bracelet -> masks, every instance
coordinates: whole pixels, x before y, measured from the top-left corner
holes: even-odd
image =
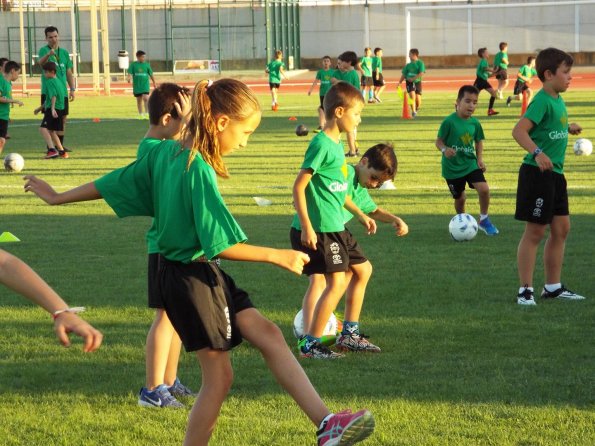
[[[543,153],[542,149],[541,149],[538,147],[537,147],[532,154],[533,158],[535,159],[539,154]]]
[[[440,151],[444,154],[445,153],[447,149],[446,147],[442,147],[441,149],[440,147]]]
[[[54,320],[61,314],[66,312],[73,313],[80,313],[85,311],[85,307],[71,307],[64,309],[55,311],[52,315],[53,320]]]

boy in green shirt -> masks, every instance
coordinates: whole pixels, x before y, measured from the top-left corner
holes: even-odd
[[[422,92],[422,78],[426,71],[424,62],[419,57],[419,50],[413,47],[409,52],[410,63],[406,64],[402,70],[402,74],[398,84],[400,86],[404,79],[406,82],[406,89],[411,99],[410,104],[413,118],[415,117],[421,106]]]
[[[284,70],[285,66],[283,60],[283,52],[280,50],[275,50],[275,59],[268,63],[264,71],[269,75],[269,84],[272,100],[271,108],[273,111],[277,111],[279,106],[278,99],[278,91],[280,87],[281,81],[281,76],[283,76],[287,81],[287,77]]]
[[[488,116],[496,115],[500,112],[494,111],[493,106],[498,93],[494,90],[488,80],[489,76],[494,72],[489,67],[488,59],[489,55],[487,48],[484,47],[479,49],[477,54],[480,59],[476,69],[476,79],[473,85],[475,87],[480,91],[485,89],[491,96],[489,101],[488,112],[487,111]]]
[[[476,108],[479,92],[476,87],[469,85],[464,85],[459,90],[456,103],[456,111],[446,118],[442,123],[439,129],[435,145],[442,154],[442,175],[445,180],[454,199],[454,205],[456,214],[465,213],[466,194],[465,189],[466,184],[478,192],[480,211],[479,228],[489,235],[496,235],[500,232],[491,222],[488,215],[490,196],[489,186],[484,176],[486,166],[483,160],[483,146],[484,134],[481,124],[472,115]]]
[[[331,87],[331,78],[334,71],[331,67],[331,60],[330,56],[324,56],[322,59],[322,69],[318,70],[315,78],[308,92],[309,97],[319,80],[320,82],[319,94],[320,104],[318,108],[319,120],[319,127],[315,130],[315,134],[321,131],[325,123],[325,118],[323,104],[324,97]]]
[[[581,300],[585,298],[569,290],[561,282],[561,272],[564,261],[565,241],[570,230],[567,184],[564,174],[564,161],[568,140],[568,134],[579,135],[583,129],[575,123],[568,124],[567,110],[560,94],[569,88],[573,58],[563,51],[555,48],[546,48],[539,53],[536,60],[537,74],[543,85],[513,130],[512,135],[519,145],[528,152],[524,158],[519,171],[516,204],[515,219],[525,221],[525,229],[518,246],[517,261],[520,284],[517,300],[518,305],[535,305],[533,283],[533,277],[538,248],[549,226],[549,235],[544,248],[545,284],[541,294],[542,298],[569,300]]]
[[[506,104],[508,108],[513,99],[520,100],[524,91],[527,95],[527,103],[530,103],[533,93],[529,86],[532,81],[534,76],[537,76],[537,72],[535,69],[535,62],[536,58],[530,55],[527,59],[527,64],[523,65],[519,70],[514,87],[514,95],[507,98]]]
[[[352,51],[346,51],[338,56],[337,65],[337,69],[333,71],[331,82],[334,86],[338,82],[342,81],[348,83],[358,90],[360,89],[360,80],[355,68],[358,62],[358,59],[356,53]],[[350,157],[359,155],[356,141],[357,131],[357,125],[353,130],[347,133],[348,152],[344,155]]]
[[[2,152],[6,142],[8,131],[8,126],[10,118],[10,109],[13,103],[23,107],[23,102],[12,98],[12,82],[18,79],[21,69],[20,65],[16,62],[12,61],[7,61],[4,65],[4,67],[0,74],[0,155]]]
[[[357,69],[361,74],[361,88],[363,93],[364,100],[366,100],[370,103],[374,103],[373,96],[373,89],[372,66],[372,50],[369,46],[364,49],[364,55],[357,64]]]
[[[150,89],[150,80],[153,84],[153,88],[156,89],[156,84],[150,64],[146,60],[146,53],[140,50],[136,52],[136,61],[130,64],[128,74],[128,82],[133,84],[133,94],[136,98],[138,113],[138,119],[149,119],[148,104]]]
[[[500,51],[496,55],[494,59],[494,71],[495,76],[498,81],[497,94],[499,99],[503,99],[503,90],[507,87],[508,83],[508,79],[507,70],[509,64],[507,52],[508,44],[505,42],[500,42],[499,47]]]
[[[385,84],[382,73],[383,69],[382,59],[383,53],[383,49],[378,47],[373,50],[375,55],[372,60],[372,73],[374,89],[373,95],[376,102],[380,103],[381,102],[380,96],[383,91],[385,87]]]
[[[41,110],[45,113],[41,124],[39,130],[46,144],[47,151],[45,159],[66,158],[70,158],[62,145],[59,134],[63,129],[63,125],[62,114],[64,111],[65,104],[68,100],[66,93],[65,84],[56,78],[56,64],[52,62],[47,62],[43,67],[45,81],[42,92],[45,98],[45,103],[33,111],[37,115]]]

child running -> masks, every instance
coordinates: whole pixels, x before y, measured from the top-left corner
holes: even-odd
[[[480,92],[485,89],[490,95],[490,97],[487,115],[490,116],[496,115],[500,112],[495,111],[493,107],[497,96],[497,92],[492,87],[488,80],[489,76],[493,73],[494,70],[490,69],[488,61],[489,55],[487,48],[484,47],[479,49],[477,54],[480,59],[476,69],[476,79],[473,85]]]
[[[331,78],[334,70],[331,67],[331,60],[330,56],[324,56],[322,59],[322,69],[318,70],[315,78],[308,92],[309,97],[319,80],[320,82],[319,92],[320,104],[318,108],[319,120],[319,127],[315,130],[315,134],[321,131],[325,123],[323,104],[324,97],[331,87]]]
[[[508,96],[506,104],[508,108],[513,100],[520,100],[524,92],[527,96],[527,103],[530,103],[533,95],[533,92],[530,86],[534,76],[537,76],[537,72],[535,69],[535,64],[536,56],[529,56],[527,59],[527,63],[520,68],[517,77],[514,87],[513,96]]]
[[[319,446],[350,445],[368,437],[374,429],[374,418],[369,411],[331,413],[322,401],[286,344],[280,329],[256,310],[246,292],[237,287],[232,278],[223,272],[213,260],[217,258],[270,263],[299,274],[309,259],[306,254],[290,250],[281,250],[245,244],[246,236],[227,209],[217,187],[216,175],[225,178],[229,175],[222,157],[244,146],[261,121],[261,110],[256,96],[244,83],[231,79],[222,79],[213,83],[205,80],[198,83],[194,90],[191,102],[192,111],[180,141],[164,141],[126,167],[114,171],[95,181],[63,193],[57,193],[46,183],[32,176],[26,176],[25,190],[33,192],[49,203],[53,204],[103,198],[120,217],[136,215],[153,216],[160,256],[158,280],[167,315],[180,336],[187,351],[195,351],[202,370],[202,386],[190,415],[184,446],[208,444],[225,398],[231,387],[233,373],[229,351],[245,338],[258,349],[277,380],[319,429],[317,434]]]
[[[269,84],[271,95],[272,101],[271,108],[273,111],[277,111],[279,106],[278,97],[278,91],[280,87],[281,83],[281,75],[287,80],[288,79],[285,73],[285,66],[283,60],[283,52],[280,50],[275,50],[275,59],[268,63],[266,67],[265,71],[269,76]]]
[[[499,42],[499,52],[495,55],[494,62],[493,70],[495,77],[498,81],[497,94],[498,99],[503,99],[503,91],[508,85],[508,75],[507,71],[509,63],[507,49],[508,51],[508,44],[505,42]]]

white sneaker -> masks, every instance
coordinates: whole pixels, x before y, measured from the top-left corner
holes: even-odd
[[[560,288],[552,292],[548,291],[544,288],[541,294],[541,298],[547,299],[548,298],[556,299],[573,300],[584,300],[585,297],[577,294],[568,289],[562,284]]]
[[[536,303],[534,299],[534,296],[532,291],[525,287],[523,291],[517,296],[517,304],[522,305],[530,306],[532,305],[536,305]]]

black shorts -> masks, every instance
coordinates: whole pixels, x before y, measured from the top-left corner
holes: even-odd
[[[514,88],[514,95],[519,95],[523,92],[529,89],[529,87],[526,82],[519,82],[518,79],[515,83]]]
[[[269,86],[271,90],[274,89],[279,89],[280,87],[280,83],[269,83]]]
[[[454,179],[447,179],[445,180],[454,199],[460,198],[465,189],[467,183],[470,188],[474,188],[473,184],[476,183],[486,182],[482,169],[477,169],[466,175],[466,176]]]
[[[554,216],[564,216],[569,215],[569,210],[567,188],[567,183],[564,175],[551,171],[541,172],[538,167],[522,163],[519,170],[516,203],[515,219],[528,222],[546,225],[551,223]]]
[[[192,262],[187,264],[167,260],[161,255],[159,259],[158,284],[166,312],[173,326],[180,337],[185,348],[189,352],[207,348],[226,351],[242,343],[242,337],[236,322],[237,313],[253,307],[248,295],[244,290],[237,288],[233,279],[220,269],[216,262]]]
[[[499,68],[498,71],[495,72],[495,75],[496,79],[500,80],[504,80],[508,79],[508,77],[507,70],[503,68]]]
[[[8,120],[0,119],[0,138],[6,138],[7,132],[8,134]]]
[[[44,116],[42,121],[40,127],[45,128],[50,131],[54,131],[59,132],[63,130],[62,110],[56,110],[58,117],[56,118],[53,117],[51,109],[44,109]]]
[[[159,253],[149,253],[148,256],[148,268],[147,272],[148,286],[148,307],[156,309],[163,309],[164,305],[163,300],[159,291],[158,282]]]
[[[361,81],[360,82],[362,87],[368,87],[373,86],[373,80],[372,76],[366,76],[362,75],[361,77]]]
[[[143,97],[141,96],[147,95],[147,96],[151,93],[147,92],[143,92],[141,93],[133,93],[134,97],[138,98],[139,97]]]
[[[64,99],[64,108],[62,112],[61,110],[61,116],[68,116],[69,114],[69,99],[67,95]],[[42,93],[41,98],[41,105],[43,108],[44,111],[45,109],[44,105],[45,103],[46,95]]]
[[[381,87],[385,85],[385,83],[382,72],[380,73],[373,72],[373,85],[376,87]]]
[[[367,259],[349,230],[346,229],[340,232],[322,233],[317,232],[317,247],[316,251],[304,247],[301,243],[301,231],[291,227],[290,234],[291,247],[296,250],[304,252],[309,255],[310,259],[309,263],[305,265],[303,273],[306,275],[331,273],[338,272],[346,272],[350,265],[365,263]]]
[[[319,96],[320,100],[320,104],[319,108],[323,110],[324,110],[323,106],[324,96]]]
[[[482,78],[477,77],[473,85],[474,86],[480,91],[485,89],[486,90],[492,89],[492,87],[490,83],[486,80]]]
[[[412,82],[406,81],[406,91],[409,93],[415,91],[416,94],[421,95],[422,95],[422,85],[421,81],[416,83],[417,82]]]

